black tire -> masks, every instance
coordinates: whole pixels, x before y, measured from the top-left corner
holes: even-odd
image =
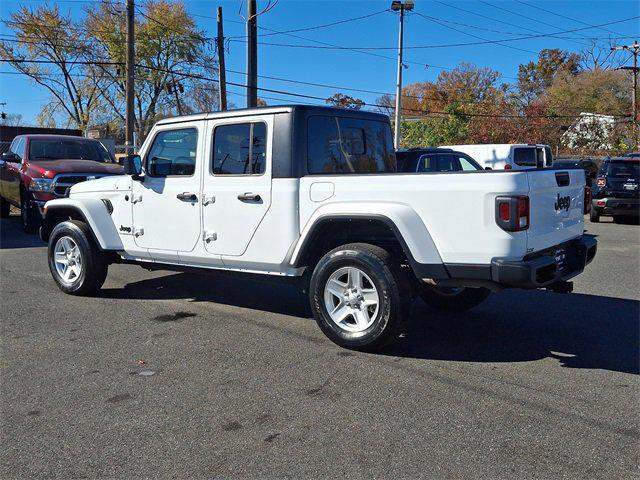
[[[10,203],[4,199],[5,198],[0,197],[0,218],[8,218],[10,215]]]
[[[426,304],[436,309],[449,312],[463,312],[475,307],[481,303],[488,297],[491,292],[485,288],[464,288],[458,289],[439,287],[424,287],[420,296]]]
[[[590,211],[590,221],[593,223],[598,223],[600,220],[600,215],[596,212],[594,208],[593,207]]]
[[[387,251],[379,247],[367,244],[356,243],[341,246],[331,251],[322,257],[316,266],[311,277],[309,293],[311,306],[314,316],[323,333],[332,341],[341,347],[365,351],[373,351],[378,350],[397,338],[401,326],[411,302],[411,291],[409,282],[398,261]],[[325,288],[332,275],[347,267],[354,267],[364,273],[375,289],[379,299],[376,313],[372,317],[372,322],[366,329],[356,332],[346,330],[333,321],[327,309],[325,298]]]
[[[21,196],[21,221],[24,232],[29,234],[37,232],[41,223],[41,217],[36,207],[33,203],[28,193],[23,192]]]
[[[83,222],[71,220],[58,224],[53,230],[49,238],[48,253],[48,261],[50,270],[54,280],[60,289],[67,294],[83,296],[94,294],[102,287],[108,272],[108,262],[106,256],[101,252],[92,237],[88,226]],[[78,247],[81,263],[80,274],[69,281],[65,281],[58,271],[55,264],[55,251],[58,241],[65,237],[70,238]]]

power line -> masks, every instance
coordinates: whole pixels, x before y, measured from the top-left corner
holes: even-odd
[[[490,44],[499,44],[503,43],[537,38],[554,37],[555,34],[547,34],[543,33],[539,34],[528,35],[509,39],[486,40],[475,42],[468,42],[444,44],[418,45],[403,47],[406,49],[415,49],[413,50],[472,46]],[[263,42],[260,44],[282,47],[339,50],[378,51],[395,50],[395,47],[382,47],[338,46],[306,45]],[[611,25],[631,21],[640,18],[640,16],[635,16],[624,19],[600,24],[603,25]],[[564,31],[557,33],[570,33],[589,29],[592,27],[583,27]],[[237,42],[242,42],[239,40],[231,40]]]
[[[426,20],[433,22],[442,26],[445,28],[458,32],[470,37],[482,40],[488,41],[488,39],[476,35],[457,28],[455,27],[449,26],[438,20],[431,18],[425,16],[418,12],[413,12],[417,15]],[[525,52],[530,53],[537,54],[535,52],[510,45],[502,43],[497,44],[503,47]]]
[[[548,10],[539,6],[535,5],[519,0],[515,0],[516,2],[529,7],[534,8],[541,11],[566,19],[570,20],[576,23],[592,27],[595,29],[599,29],[616,35],[619,33],[599,26],[595,26],[585,22],[577,19],[573,17],[571,17]],[[626,38],[633,38],[631,37],[623,37]]]
[[[292,33],[315,30],[334,26],[370,18],[381,14],[389,11],[389,9],[386,9],[355,17],[341,20],[329,23],[313,26],[294,29],[283,31],[276,31],[269,33],[261,35],[263,36],[268,36]],[[226,37],[229,38],[244,38],[239,36],[232,37]]]
[[[525,116],[514,114],[489,114],[473,112],[469,113],[463,112],[459,112],[455,113],[451,112],[429,110],[429,111],[414,109],[403,108],[403,110],[426,115],[457,115],[469,117],[498,118],[538,118],[555,119],[568,118],[575,119],[575,115],[547,115]],[[135,68],[147,69],[186,78],[191,78],[210,81],[216,81],[216,79],[202,75],[174,71],[169,69],[145,65],[135,64]],[[315,100],[326,101],[326,98],[317,96],[261,87],[257,87],[258,90],[299,98]],[[123,65],[123,62],[99,62],[77,61],[68,63],[88,64],[111,65]],[[52,64],[56,62],[43,60],[37,61],[21,60],[14,63],[47,63]],[[364,102],[365,106],[381,108],[392,108],[391,106],[374,103],[370,103]],[[246,87],[246,84],[231,82],[226,82],[230,85],[240,87]],[[629,115],[607,114],[616,117],[626,117]],[[1,62],[9,62],[8,60],[0,59]]]
[[[498,10],[503,11],[510,14],[518,16],[518,17],[534,21],[558,30],[562,30],[562,29],[550,24],[537,19],[532,18],[527,16],[502,7],[497,6],[483,0],[477,0],[481,3],[488,6]],[[571,42],[585,46],[589,46],[588,44],[575,40],[569,40]]]

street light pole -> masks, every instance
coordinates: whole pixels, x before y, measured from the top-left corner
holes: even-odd
[[[412,10],[414,6],[413,0],[405,0],[404,2],[400,1],[393,1],[391,6],[392,10],[400,12],[399,25],[398,54],[397,80],[396,89],[395,114],[394,141],[396,149],[400,148],[401,136],[401,120],[402,98],[402,71],[404,67],[403,62],[403,43],[404,21],[404,14],[405,10]]]
[[[638,151],[639,142],[638,135],[638,91],[637,93],[638,85],[638,71],[637,58],[640,51],[640,45],[637,40],[633,44],[621,46],[611,47],[611,51],[624,50],[631,51],[633,56],[633,66],[631,69],[633,73],[633,80],[632,107],[633,117],[632,121],[634,150]],[[629,67],[623,67],[620,69],[629,69]]]

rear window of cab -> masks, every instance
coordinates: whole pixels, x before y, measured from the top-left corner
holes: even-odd
[[[338,174],[389,173],[396,173],[396,160],[390,126],[386,122],[338,116],[326,116],[316,115],[308,118],[307,131],[307,168],[309,174]]]

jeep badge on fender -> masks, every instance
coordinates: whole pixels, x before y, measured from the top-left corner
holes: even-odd
[[[554,206],[556,211],[563,210],[564,210],[568,211],[570,207],[571,201],[571,197],[569,196],[560,197],[560,195],[558,192],[557,199],[557,200]]]

